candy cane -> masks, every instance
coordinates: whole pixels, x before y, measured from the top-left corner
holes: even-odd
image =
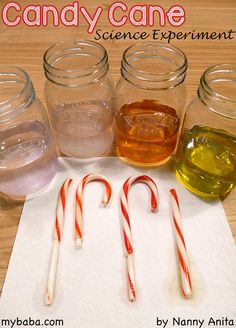
[[[177,194],[175,189],[171,189],[170,192],[171,208],[172,212],[172,216],[174,227],[176,241],[179,263],[181,276],[182,288],[183,293],[185,297],[190,297],[192,294],[192,286],[190,273],[187,253],[186,248],[185,240],[184,239],[182,223],[179,203]]]
[[[57,266],[58,260],[59,248],[62,236],[63,226],[64,226],[65,210],[68,190],[73,180],[67,178],[62,185],[59,194],[57,203],[56,214],[53,243],[52,246],[51,257],[49,267],[49,271],[46,290],[45,295],[45,301],[46,305],[51,305],[53,301],[56,279]]]
[[[83,194],[86,184],[92,181],[97,181],[103,183],[105,186],[105,191],[102,203],[104,207],[109,203],[111,197],[112,191],[111,185],[107,178],[105,176],[98,174],[87,174],[89,175],[85,176],[79,184],[77,190],[76,195],[75,216],[75,245],[76,249],[80,249],[82,247],[83,235],[83,206],[82,204]]]
[[[158,194],[157,187],[154,181],[148,176],[144,175],[130,177],[124,182],[123,189],[121,194],[120,203],[122,215],[122,223],[124,242],[125,249],[126,255],[127,271],[128,285],[128,292],[130,300],[133,301],[136,299],[135,271],[134,270],[133,255],[134,251],[130,221],[128,206],[128,193],[130,188],[132,184],[137,183],[145,183],[149,188],[151,192],[151,209],[154,213],[158,208],[157,198],[158,200]]]

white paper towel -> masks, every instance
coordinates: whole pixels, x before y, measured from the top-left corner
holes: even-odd
[[[94,162],[82,163],[74,159],[60,159],[59,173],[47,192],[37,198],[26,202],[22,214],[0,302],[0,318],[14,319],[19,316],[22,320],[30,317],[35,320],[56,319],[63,319],[65,328],[147,328],[157,327],[157,318],[168,320],[166,327],[178,327],[173,318],[190,321],[182,322],[182,326],[193,327],[200,327],[200,322],[190,320],[204,320],[202,327],[214,327],[209,322],[210,318],[222,320],[231,319],[236,325],[236,250],[227,220],[220,202],[206,202],[194,196],[182,187],[168,168],[160,168],[149,170],[130,167],[116,158],[100,158]],[[104,190],[100,183],[90,183],[86,188],[84,196],[84,238],[83,247],[79,252],[75,252],[73,234],[73,199],[76,183],[71,187],[60,253],[54,304],[50,307],[44,306],[44,293],[46,284],[55,218],[55,210],[58,192],[61,184],[66,177],[73,177],[77,183],[87,173],[103,173],[112,181],[113,193],[111,205],[104,209],[100,204]],[[133,303],[128,302],[124,251],[121,230],[118,198],[122,185],[128,176],[141,173],[150,175],[156,182],[159,189],[160,207],[158,213],[150,213],[150,190],[144,185],[138,184],[131,188],[129,202],[134,245],[137,288],[137,301]],[[168,189],[175,187],[178,193],[182,212],[184,231],[190,262],[194,295],[192,299],[186,300],[181,296],[174,238],[170,217]]]

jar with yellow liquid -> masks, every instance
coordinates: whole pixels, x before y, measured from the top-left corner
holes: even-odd
[[[156,166],[167,162],[175,151],[182,119],[185,103],[186,94],[184,83],[187,67],[187,59],[183,52],[177,48],[163,43],[155,42],[144,43],[133,44],[124,52],[121,64],[121,77],[116,88],[116,108],[115,125],[118,153],[121,158],[132,164],[140,166]]]
[[[198,90],[197,95],[187,108],[176,157],[176,175],[180,182],[188,189],[199,196],[210,198],[215,198],[227,195],[236,184],[236,65],[230,64],[221,64],[209,68],[203,73]]]

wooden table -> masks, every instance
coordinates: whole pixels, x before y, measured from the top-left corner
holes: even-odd
[[[86,21],[81,17],[80,27],[52,27],[49,23],[49,27],[36,27],[32,28],[26,27],[23,23],[13,28],[6,27],[0,22],[0,64],[19,66],[27,70],[34,84],[39,98],[43,101],[44,75],[42,65],[42,57],[45,50],[52,44],[63,39],[70,40],[84,38],[94,39],[95,34],[88,35]],[[148,3],[155,5],[160,5],[166,10],[177,3],[181,4],[184,8],[186,13],[186,21],[183,26],[177,29],[168,25],[161,30],[166,31],[170,30],[187,32],[194,31],[222,32],[236,29],[236,0],[187,0],[175,1],[161,0],[157,1],[149,1]],[[171,43],[181,48],[187,54],[189,65],[187,80],[188,100],[195,94],[201,74],[208,66],[220,63],[236,63],[236,33],[232,40],[176,40]],[[22,209],[23,203],[17,202],[1,197],[0,202],[0,290],[2,288]],[[110,62],[110,70],[112,78],[117,81],[119,74],[120,59],[125,48],[134,42],[129,40],[108,40],[101,42],[108,51]],[[115,28],[109,24],[106,13],[109,6],[112,2],[107,0],[79,1],[80,5],[84,5],[92,14],[97,6],[102,6],[104,10],[97,27],[105,31],[110,31]],[[236,189],[223,202],[233,235],[236,241]],[[129,23],[120,29],[115,29],[122,31],[150,31],[154,28],[159,28],[157,20],[156,26],[151,28],[132,27]],[[71,4],[73,1],[56,0],[48,2],[60,8],[67,4]],[[19,2],[22,8],[30,4],[43,4],[42,1],[32,1],[20,0]],[[130,8],[138,2],[133,0],[125,2]],[[0,1],[0,10],[4,5],[9,1]],[[139,1],[139,3],[147,4],[148,1]],[[115,149],[112,154],[115,155]]]

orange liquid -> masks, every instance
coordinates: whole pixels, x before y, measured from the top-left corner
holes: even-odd
[[[165,162],[169,159],[175,148],[177,141],[179,126],[180,125],[179,118],[175,110],[168,106],[160,104],[154,100],[143,100],[143,101],[124,105],[116,115],[116,130],[117,144],[119,155],[124,158],[129,162],[133,164],[147,166],[153,166],[161,164]]]

